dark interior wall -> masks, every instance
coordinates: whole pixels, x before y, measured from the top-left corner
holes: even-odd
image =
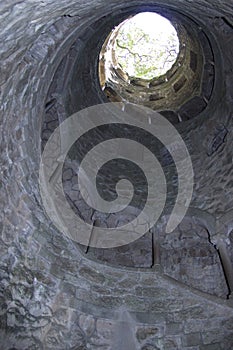
[[[227,350],[232,348],[232,302],[203,293],[163,275],[161,271],[146,269],[131,269],[111,267],[89,259],[82,254],[75,244],[68,240],[52,226],[43,210],[39,193],[38,176],[41,148],[41,130],[45,119],[45,106],[54,98],[62,119],[78,109],[104,101],[104,97],[99,89],[97,77],[97,55],[92,54],[96,48],[100,50],[102,42],[112,26],[137,7],[143,10],[151,9],[145,2],[132,1],[128,4],[121,1],[27,1],[22,2],[12,1],[1,5],[1,99],[1,225],[1,264],[0,269],[1,277],[0,348],[9,349],[110,349],[115,325],[114,310],[123,305],[132,313],[136,323],[135,332],[139,349],[218,349]],[[232,208],[232,93],[231,84],[233,76],[232,65],[232,9],[228,1],[178,1],[168,0],[165,5],[182,14],[188,15],[207,31],[212,43],[215,57],[216,83],[210,104],[201,116],[181,124],[177,127],[187,143],[193,161],[195,176],[195,186],[192,207],[202,210],[208,226],[210,212],[214,220]],[[171,170],[166,155],[161,158],[169,178]],[[64,81],[69,81],[70,75],[74,78],[68,88],[68,95],[63,94]],[[53,79],[62,60],[64,65],[60,72],[60,79]],[[68,63],[64,59],[73,46]],[[50,97],[50,92],[55,90],[58,94]],[[76,71],[76,75],[72,75],[72,65]],[[211,286],[211,280],[203,283]],[[227,232],[220,232],[227,237]]]

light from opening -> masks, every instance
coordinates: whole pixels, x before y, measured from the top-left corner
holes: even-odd
[[[136,15],[130,19],[127,20],[116,29],[118,32],[116,38],[114,47],[116,60],[124,72],[130,75],[128,76],[146,79],[151,79],[165,74],[173,65],[176,62],[179,51],[179,39],[175,29],[169,20],[155,13],[149,12],[145,12]]]

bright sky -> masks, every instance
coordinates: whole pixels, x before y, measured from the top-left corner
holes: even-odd
[[[153,63],[151,60],[151,66],[156,65],[159,70],[157,70],[158,75],[164,74],[167,70],[171,68],[174,62],[176,61],[177,55],[173,57],[173,61],[171,58],[166,62],[168,55],[167,53],[172,46],[175,50],[175,54],[179,52],[179,39],[176,30],[168,19],[165,18],[156,13],[150,12],[144,12],[138,14],[124,22],[124,24],[121,28],[120,35],[121,31],[123,33],[132,32],[133,28],[137,28],[141,29],[144,33],[149,35],[151,39],[151,42],[141,40],[137,45],[136,41],[133,51],[140,53],[143,46],[143,50],[144,56],[147,55],[149,56],[153,55],[152,52],[156,51],[158,56],[159,52],[164,52],[164,48],[167,48],[163,56],[159,55],[161,57]],[[126,60],[124,55],[123,60],[124,62],[121,61],[120,56],[118,56],[119,61],[123,67],[125,61],[126,68],[125,66],[126,72],[130,75],[134,75],[135,71],[134,56],[130,56],[128,55]],[[170,41],[172,37],[172,45]],[[138,67],[140,64],[138,62]]]
[[[175,33],[176,35],[176,31],[169,20],[161,16],[156,13],[148,12],[144,12],[138,14],[133,17],[130,21],[134,22],[139,27],[145,32],[151,35],[156,34],[160,32]]]

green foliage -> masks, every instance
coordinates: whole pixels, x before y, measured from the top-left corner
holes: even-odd
[[[159,32],[152,35],[143,31],[136,23],[128,21],[127,25],[123,25],[120,29],[115,44],[115,51],[118,62],[124,71],[128,73],[131,76],[147,79],[160,76],[168,71],[172,66],[175,63],[179,49],[178,39],[175,31],[171,32]]]

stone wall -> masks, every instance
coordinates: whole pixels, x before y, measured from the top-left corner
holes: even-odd
[[[44,123],[45,107],[49,108],[48,99],[51,84],[60,83],[53,80],[56,71],[73,44],[76,43],[69,67],[76,61],[77,56],[85,50],[86,35],[95,43],[95,23],[108,21],[108,29],[123,12],[135,11],[136,5],[146,11],[155,3],[150,0],[150,6],[138,1],[125,2],[117,0],[106,1],[102,0],[74,1],[26,0],[22,2],[12,0],[1,4],[1,72],[0,76],[1,106],[1,193],[0,292],[1,303],[0,318],[0,349],[46,349],[111,349],[117,321],[114,312],[124,305],[134,320],[132,328],[139,349],[232,350],[232,320],[233,314],[231,300],[224,300],[196,290],[165,276],[158,270],[117,268],[88,259],[74,243],[55,230],[42,208],[38,185],[38,173],[41,150],[41,129]],[[203,115],[178,126],[189,147],[194,165],[195,187],[192,206],[213,214],[226,212],[232,208],[232,88],[232,11],[229,1],[209,1],[167,0],[165,4],[173,9],[187,14],[208,28],[218,44],[220,54],[216,58],[218,84],[212,97],[212,102]],[[78,95],[59,100],[59,96],[52,97],[60,104],[62,118],[78,109],[105,99],[97,89],[98,83],[94,78],[94,71],[88,70],[88,64],[80,61],[80,69],[76,87]],[[165,154],[163,160],[168,167],[170,161]],[[52,130],[56,125],[56,119],[52,120]],[[88,90],[93,76],[92,89]]]

